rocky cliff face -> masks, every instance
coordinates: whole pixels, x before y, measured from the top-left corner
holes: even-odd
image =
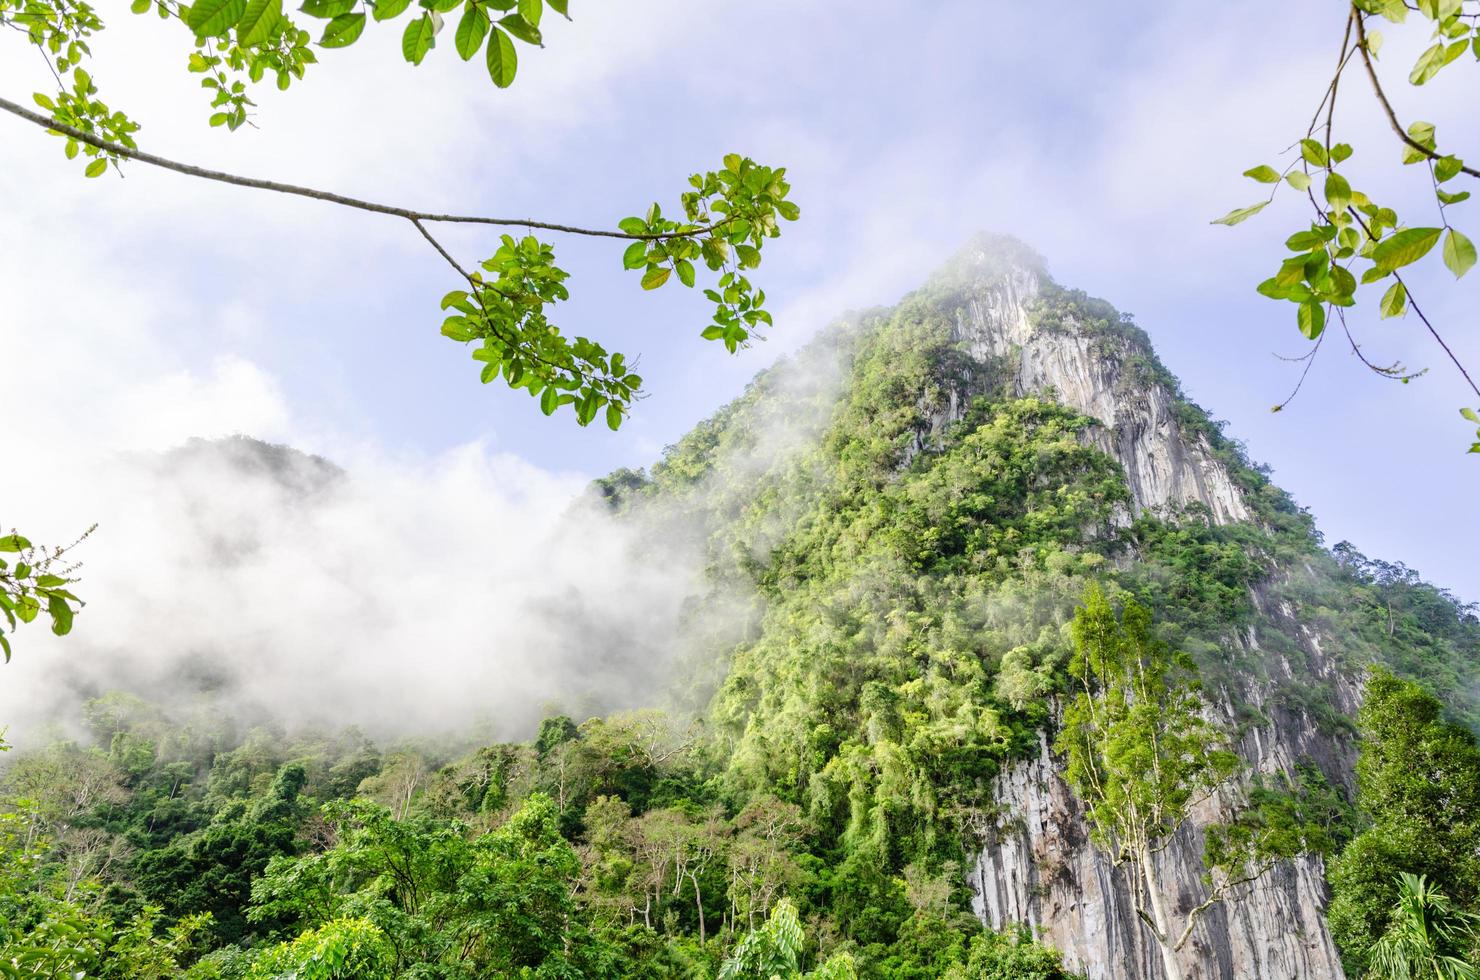
[[[1103,423],[1091,438],[1124,465],[1136,512],[1201,503],[1219,524],[1251,519],[1237,484],[1204,435],[1189,432],[1176,416],[1177,394],[1165,382],[1136,369],[1137,345],[1120,335],[1093,332],[1071,312],[1045,322],[1036,306],[1047,282],[1035,257],[1016,244],[989,240],[967,249],[943,275],[956,300],[956,336],[976,360],[1008,365],[1019,393],[1054,391],[1061,401]],[[1091,978],[1162,978],[1160,957],[1136,917],[1124,881],[1088,841],[1082,812],[1063,781],[1045,735],[1037,757],[1010,767],[995,782],[1000,815],[969,875],[977,914],[994,928],[1025,921]],[[1204,916],[1180,958],[1186,978],[1261,980],[1343,977],[1340,962],[1322,917],[1325,900],[1322,861],[1315,857],[1285,864]],[[1314,761],[1335,781],[1347,780],[1354,757],[1349,737],[1322,730],[1305,711],[1281,707],[1272,694],[1298,672],[1328,680],[1342,714],[1355,712],[1360,692],[1287,605],[1266,596],[1255,596],[1264,625],[1227,638],[1230,655],[1258,655],[1260,628],[1277,629],[1298,642],[1305,656],[1298,668],[1282,657],[1251,657],[1262,664],[1215,698],[1219,705],[1244,704],[1262,721],[1247,728],[1239,749],[1255,773],[1290,772],[1298,761]],[[1231,800],[1211,800],[1159,858],[1171,908],[1182,914],[1203,900],[1201,827],[1226,815]],[[959,417],[973,392],[954,392],[932,429]]]
[[[963,299],[955,320],[958,339],[979,360],[1005,358],[1013,366],[1018,393],[1054,391],[1061,402],[1103,422],[1095,441],[1124,465],[1136,511],[1201,502],[1219,523],[1249,519],[1249,512],[1225,466],[1216,458],[1206,438],[1185,433],[1174,415],[1175,394],[1162,383],[1143,384],[1126,366],[1126,355],[1135,353],[1124,341],[1085,334],[1071,312],[1049,325],[1036,321],[1032,310],[1045,285],[1038,258],[1017,242],[986,237],[961,253],[939,277]],[[963,406],[967,399],[956,398],[953,403]]]

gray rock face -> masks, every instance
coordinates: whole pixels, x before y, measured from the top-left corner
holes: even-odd
[[[1175,393],[1161,383],[1128,376],[1125,341],[1077,331],[1072,320],[1047,329],[1033,322],[1032,308],[1046,281],[1037,261],[1003,260],[1001,243],[988,241],[960,256],[947,275],[967,298],[957,313],[957,336],[978,361],[1007,362],[1019,393],[1055,392],[1060,401],[1102,422],[1091,438],[1125,466],[1136,513],[1201,502],[1220,524],[1248,519],[1251,514],[1236,484],[1205,438],[1187,432],[1175,417]],[[1067,963],[1095,980],[1157,980],[1165,975],[1155,943],[1136,917],[1124,878],[1090,844],[1082,811],[1064,782],[1045,736],[1037,758],[1014,765],[996,778],[996,798],[1002,812],[986,836],[970,877],[975,912],[993,928],[1023,921],[1064,953]],[[1283,864],[1204,915],[1179,957],[1180,980],[1320,980],[1344,975],[1322,916],[1326,899],[1322,861],[1310,857]],[[1269,694],[1295,669],[1281,657],[1239,681],[1242,689],[1211,692],[1215,704],[1251,704],[1269,721],[1245,734],[1239,750],[1255,772],[1290,772],[1300,760],[1313,760],[1335,781],[1346,780],[1354,762],[1350,739],[1322,731],[1306,713],[1274,703]],[[1215,799],[1204,805],[1158,860],[1174,922],[1207,896],[1201,877],[1202,827],[1226,816],[1235,799]],[[1264,624],[1299,638],[1308,659],[1298,670],[1333,682],[1342,711],[1355,712],[1360,692],[1294,617],[1294,610],[1256,594]],[[952,393],[949,410],[931,422],[934,429],[960,416],[972,392]],[[1248,654],[1259,649],[1258,627],[1228,642]]]
[[[1016,383],[1021,393],[1054,391],[1062,403],[1103,422],[1095,441],[1124,465],[1136,512],[1200,502],[1208,507],[1217,523],[1245,520],[1250,514],[1224,464],[1216,458],[1205,437],[1189,437],[1173,414],[1174,394],[1161,384],[1141,385],[1128,378],[1118,353],[1096,338],[1075,333],[1071,322],[1065,330],[1050,332],[1034,327],[1029,311],[1042,286],[1042,272],[1026,262],[1002,268],[996,243],[987,241],[977,251],[974,271],[971,250],[959,257],[953,273],[962,278],[969,300],[958,315],[957,334],[971,353],[982,360],[1005,357],[1016,362]]]

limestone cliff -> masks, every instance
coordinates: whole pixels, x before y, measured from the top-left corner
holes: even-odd
[[[1096,332],[1070,312],[1046,320],[1036,307],[1048,282],[1036,257],[1015,242],[983,238],[960,254],[939,279],[952,290],[957,338],[976,360],[1005,362],[1020,393],[1053,391],[1061,401],[1103,423],[1090,437],[1123,464],[1136,512],[1202,504],[1218,524],[1247,520],[1252,516],[1237,483],[1204,434],[1189,431],[1177,418],[1178,394],[1166,379],[1137,365],[1153,354],[1133,334]],[[1092,979],[1163,977],[1160,958],[1136,919],[1122,880],[1088,841],[1083,815],[1062,779],[1045,734],[1037,757],[1011,766],[994,783],[1000,812],[969,875],[975,912],[994,928],[1025,921]],[[1205,916],[1181,956],[1186,978],[1269,980],[1340,978],[1343,970],[1322,916],[1326,896],[1321,859],[1312,857],[1278,867],[1265,878]],[[1254,772],[1290,772],[1299,761],[1314,760],[1336,781],[1348,780],[1354,753],[1349,735],[1322,730],[1307,712],[1273,703],[1279,684],[1313,672],[1337,691],[1334,708],[1347,716],[1357,709],[1358,683],[1325,652],[1318,636],[1302,627],[1289,604],[1258,595],[1264,623],[1300,640],[1304,656],[1298,667],[1281,658],[1252,657],[1262,665],[1219,693],[1215,708],[1233,726],[1236,703],[1263,719],[1247,727],[1239,748]],[[1187,910],[1204,898],[1200,827],[1225,815],[1231,800],[1210,802],[1159,859],[1173,909]],[[1259,625],[1246,634],[1227,637],[1231,653],[1258,655]],[[962,390],[934,423],[943,426],[973,394]]]

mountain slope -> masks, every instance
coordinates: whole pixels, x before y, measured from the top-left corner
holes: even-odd
[[[1069,647],[1065,625],[1086,582],[1102,579],[1153,608],[1164,636],[1198,660],[1214,714],[1239,733],[1239,749],[1257,778],[1284,781],[1309,801],[1330,801],[1337,842],[1346,830],[1355,749],[1352,723],[1365,665],[1380,660],[1424,681],[1472,724],[1480,638],[1472,617],[1441,593],[1414,591],[1384,613],[1403,577],[1377,575],[1350,549],[1325,552],[1311,522],[1178,387],[1138,329],[1105,303],[1055,285],[1031,250],[1012,240],[981,237],[896,308],[855,314],[671,448],[649,477],[628,472],[601,483],[613,505],[637,520],[670,521],[676,509],[704,529],[714,598],[752,595],[746,627],[694,652],[696,700],[703,702],[733,800],[773,794],[802,806],[821,832],[829,926],[860,945],[889,944],[904,910],[891,883],[914,869],[954,869],[978,915],[995,928],[1027,921],[1092,977],[1158,977],[1163,972],[1106,860],[1090,847],[1085,825],[1048,748]],[[1286,864],[1203,920],[1181,958],[1186,977],[1341,977],[1340,959],[1323,922],[1323,862],[1315,855]],[[1202,900],[1199,828],[1190,828],[1159,859],[1176,909]],[[1213,801],[1198,814],[1199,827],[1226,812],[1233,799]],[[720,680],[702,668],[713,661],[729,664]]]

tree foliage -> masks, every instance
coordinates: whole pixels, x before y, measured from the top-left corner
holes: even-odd
[[[1126,602],[1119,618],[1101,588],[1092,585],[1071,626],[1076,649],[1068,668],[1075,694],[1066,708],[1055,747],[1066,759],[1065,777],[1083,801],[1093,840],[1129,878],[1136,909],[1160,949],[1168,977],[1179,975],[1175,953],[1186,944],[1200,916],[1239,887],[1261,877],[1278,861],[1304,849],[1305,829],[1273,800],[1227,824],[1208,827],[1204,858],[1209,870],[1209,894],[1176,922],[1156,858],[1188,823],[1197,808],[1227,790],[1243,768],[1227,734],[1208,719],[1191,657],[1173,651],[1152,634],[1150,612],[1132,600]]]
[[[619,428],[641,391],[642,378],[630,369],[630,358],[586,337],[568,337],[551,321],[548,307],[568,298],[567,272],[555,264],[554,246],[533,236],[534,229],[626,240],[624,267],[642,271],[642,289],[657,289],[673,277],[686,287],[698,288],[700,266],[708,272],[704,293],[714,306],[713,318],[700,332],[735,353],[772,321],[763,292],[749,278],[767,241],[780,235],[781,222],[799,218],[783,168],[766,167],[738,154],[725,155],[721,169],[692,175],[680,197],[681,219],[667,218],[655,201],[641,217],[623,218],[616,230],[583,228],[533,220],[438,214],[351,198],[345,195],[200,168],[142,152],[134,136],[141,126],[97,98],[98,85],[84,66],[105,24],[91,4],[70,0],[0,0],[0,27],[12,27],[41,55],[59,84],[55,94],[34,93],[43,115],[0,97],[0,108],[64,138],[67,158],[86,157],[86,176],[96,177],[131,160],[237,186],[306,197],[407,220],[459,276],[459,288],[443,296],[443,335],[472,344],[484,384],[498,379],[535,397],[546,416],[568,405],[582,427],[601,414],[612,429]],[[284,90],[317,61],[310,33],[283,10],[281,0],[136,0],[131,9],[182,25],[195,41],[186,66],[213,95],[210,123],[236,129],[249,118],[250,87],[270,74]],[[407,61],[419,65],[444,27],[443,14],[462,8],[454,43],[465,61],[484,49],[495,84],[511,85],[518,60],[512,38],[542,47],[540,25],[545,7],[568,17],[566,0],[422,0],[406,22],[402,49]],[[301,13],[327,21],[317,43],[319,50],[345,47],[357,40],[370,20],[398,19],[411,8],[408,0],[307,0]],[[449,223],[528,227],[531,233],[520,239],[505,234],[495,253],[470,272],[431,234],[427,225]]]
[[[1335,69],[1304,135],[1289,148],[1290,159],[1279,168],[1261,163],[1243,175],[1270,188],[1267,198],[1218,218],[1214,224],[1236,225],[1264,209],[1286,185],[1313,210],[1313,221],[1287,238],[1288,251],[1274,275],[1257,286],[1261,295],[1294,304],[1298,331],[1315,345],[1304,358],[1307,371],[1331,323],[1338,323],[1351,349],[1367,368],[1383,376],[1405,382],[1423,372],[1410,372],[1400,364],[1380,365],[1368,359],[1348,328],[1346,310],[1355,306],[1362,286],[1387,284],[1376,306],[1381,318],[1400,317],[1411,311],[1458,370],[1472,393],[1480,400],[1480,387],[1418,306],[1402,271],[1435,252],[1457,279],[1476,265],[1476,248],[1472,240],[1452,224],[1450,209],[1469,200],[1472,191],[1456,187],[1480,175],[1449,147],[1441,149],[1433,123],[1419,120],[1403,125],[1380,82],[1376,67],[1385,36],[1371,24],[1385,21],[1395,29],[1413,20],[1430,31],[1430,42],[1407,75],[1410,85],[1423,86],[1456,61],[1480,61],[1480,12],[1472,0],[1348,0],[1345,29]],[[1346,164],[1355,149],[1334,135],[1333,118],[1345,73],[1360,66],[1396,137],[1402,164],[1423,168],[1433,191],[1436,224],[1411,225],[1386,203],[1352,185]],[[1467,421],[1480,422],[1474,408],[1460,409]],[[1480,452],[1480,440],[1469,451]]]
[[[1347,961],[1357,968],[1372,966],[1376,948],[1390,929],[1401,925],[1415,903],[1424,904],[1408,886],[1407,874],[1423,877],[1426,894],[1440,893],[1465,915],[1480,912],[1480,749],[1472,732],[1444,719],[1439,701],[1421,687],[1378,667],[1369,679],[1359,719],[1362,741],[1357,767],[1358,805],[1370,823],[1343,851],[1330,870],[1333,893],[1329,914],[1332,931]]]

